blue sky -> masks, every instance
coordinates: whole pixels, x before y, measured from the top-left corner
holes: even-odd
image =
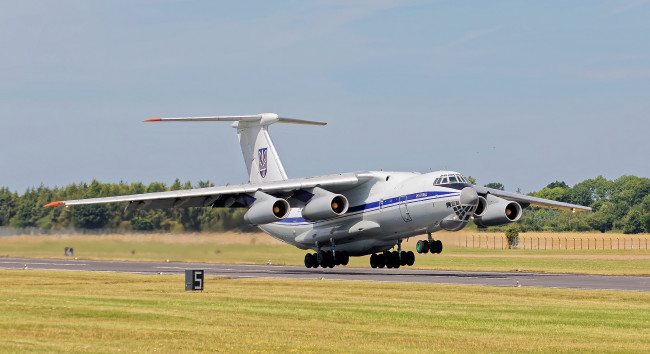
[[[275,125],[269,129],[290,178],[376,169],[416,171],[451,169],[476,177],[479,184],[502,182],[508,190],[537,191],[556,179],[572,184],[601,175],[611,179],[628,174],[649,177],[650,123],[650,1],[237,1],[20,1],[3,1],[0,20],[0,185],[22,193],[28,186],[59,186],[96,179],[105,182],[161,182],[211,180],[215,185],[248,181],[234,130],[226,123],[146,124],[142,120],[157,117],[275,113],[288,117],[329,122],[327,127]]]

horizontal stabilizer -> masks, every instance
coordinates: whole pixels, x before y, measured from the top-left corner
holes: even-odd
[[[261,113],[263,114],[251,115],[227,116],[216,116],[194,117],[168,118],[157,118],[145,120],[147,122],[167,121],[172,122],[188,122],[192,121],[197,122],[215,121],[246,122],[260,122],[260,124],[265,125],[276,123],[307,124],[305,125],[325,125],[328,123],[281,117],[273,113]]]

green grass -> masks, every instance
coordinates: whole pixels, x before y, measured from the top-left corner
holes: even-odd
[[[650,352],[650,294],[639,292],[486,287],[395,283],[253,279],[240,280],[207,278],[205,292],[185,292],[183,276],[20,270],[0,270],[0,351],[68,352],[72,351],[133,352],[221,351],[226,352],[349,352],[512,351],[593,351]]]
[[[144,240],[137,235],[114,237],[59,237],[39,236],[23,238],[0,238],[0,257],[63,258],[64,247],[74,247],[75,255],[81,259],[108,259],[142,261],[148,260],[159,261],[170,260],[170,261],[265,264],[270,260],[273,264],[290,265],[302,265],[305,252],[292,246],[281,244],[246,244],[246,239],[239,243],[232,238],[225,240],[218,237],[203,237],[197,241],[190,235],[177,238],[151,238]],[[473,270],[516,271],[604,274],[623,274],[650,275],[650,251],[644,250],[511,250],[460,248],[446,245],[441,255],[416,255],[415,268]],[[369,257],[352,257],[349,266],[368,267]],[[405,243],[404,250],[414,250],[415,241]],[[595,256],[610,258],[576,258],[575,256]],[[632,258],[615,258],[622,256]]]

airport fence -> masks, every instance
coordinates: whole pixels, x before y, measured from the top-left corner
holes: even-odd
[[[516,248],[520,249],[541,250],[596,250],[600,249],[609,250],[647,250],[650,244],[650,235],[643,235],[634,237],[553,237],[533,236],[529,237],[520,235]],[[485,234],[486,235],[467,234],[463,237],[457,238],[455,243],[457,247],[474,248],[499,249],[506,249],[508,246],[505,236]]]

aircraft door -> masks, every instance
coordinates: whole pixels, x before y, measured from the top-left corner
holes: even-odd
[[[399,206],[400,212],[402,217],[405,222],[409,222],[413,220],[412,219],[408,210],[407,201],[407,195],[403,195],[399,197]]]

